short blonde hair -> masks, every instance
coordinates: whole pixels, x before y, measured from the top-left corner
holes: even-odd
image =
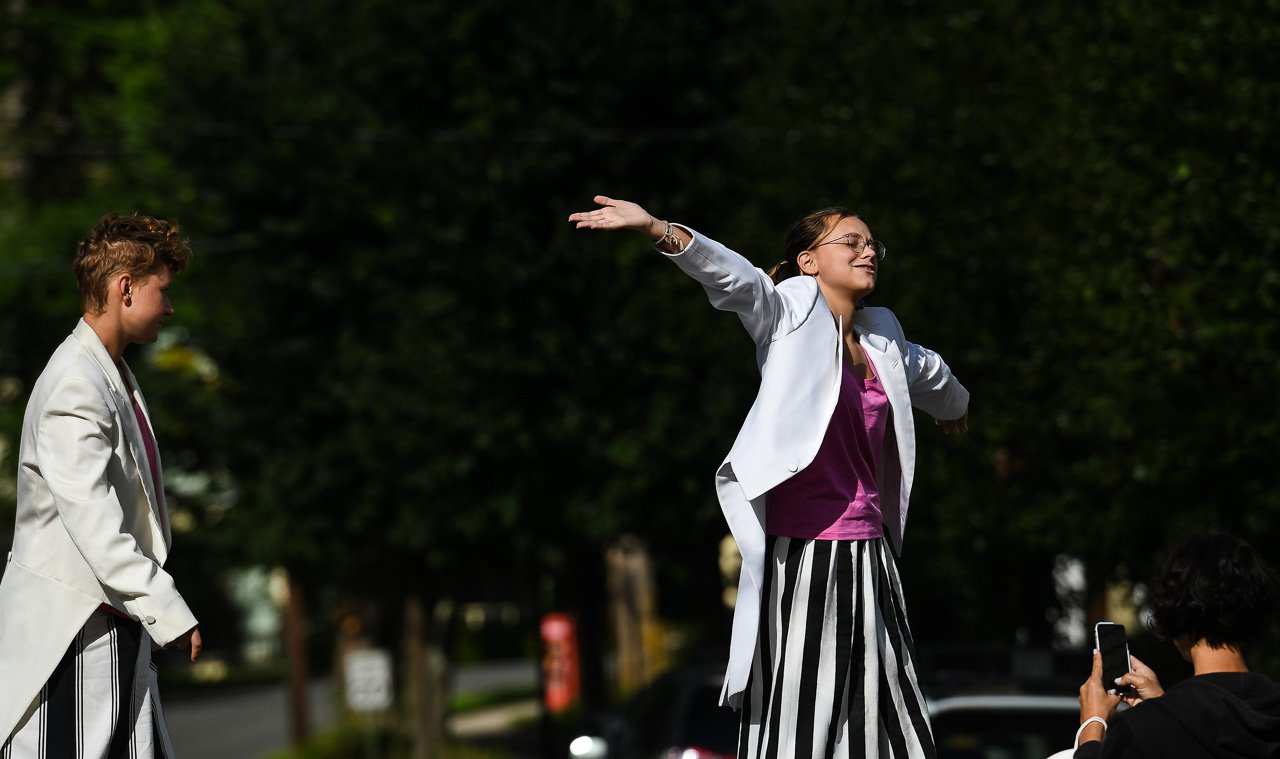
[[[178,224],[140,214],[121,216],[115,213],[107,213],[78,244],[74,265],[82,311],[87,314],[99,314],[106,310],[109,281],[118,274],[127,273],[137,277],[151,273],[164,264],[175,277],[186,267],[191,254],[186,241],[181,236]]]

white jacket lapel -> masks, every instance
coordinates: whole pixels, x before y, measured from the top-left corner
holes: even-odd
[[[128,443],[129,452],[139,473],[154,523],[164,539],[163,545],[166,552],[171,542],[171,535],[168,529],[168,521],[161,516],[161,495],[155,492],[155,479],[152,474],[144,439],[127,390],[128,386],[137,387],[136,379],[126,365],[127,383],[96,333],[82,319],[72,333],[89,354],[93,357],[103,373]],[[143,408],[144,421],[150,425],[149,416],[139,394],[139,406]],[[159,454],[157,450],[157,463],[159,467]]]

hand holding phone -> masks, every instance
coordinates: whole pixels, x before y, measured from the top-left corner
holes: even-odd
[[[1120,695],[1128,695],[1132,686],[1116,684],[1116,679],[1130,672],[1130,658],[1124,626],[1114,622],[1100,622],[1095,625],[1095,645],[1101,655],[1103,672],[1103,687],[1110,692]]]

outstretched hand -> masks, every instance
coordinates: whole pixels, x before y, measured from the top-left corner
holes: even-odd
[[[645,233],[652,239],[660,239],[663,233],[663,224],[637,204],[632,202],[610,198],[602,195],[597,195],[592,200],[602,207],[593,211],[572,213],[567,220],[576,223],[576,228],[611,230],[616,229],[631,229]]]
[[[943,420],[935,419],[935,425],[942,426],[945,434],[960,434],[968,431],[968,415],[967,413],[959,419],[951,420]]]

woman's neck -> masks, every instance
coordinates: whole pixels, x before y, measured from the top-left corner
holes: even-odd
[[[844,292],[832,291],[819,280],[818,284],[821,292],[833,316],[841,323],[844,337],[853,334],[857,304],[864,296]]]
[[[1213,647],[1202,639],[1192,646],[1190,652],[1190,658],[1193,669],[1195,675],[1223,672],[1245,672],[1249,671],[1241,653],[1239,649],[1231,646]]]
[[[98,314],[84,313],[82,317],[88,326],[96,333],[114,362],[120,363],[127,343],[118,319],[113,317],[108,311]]]

